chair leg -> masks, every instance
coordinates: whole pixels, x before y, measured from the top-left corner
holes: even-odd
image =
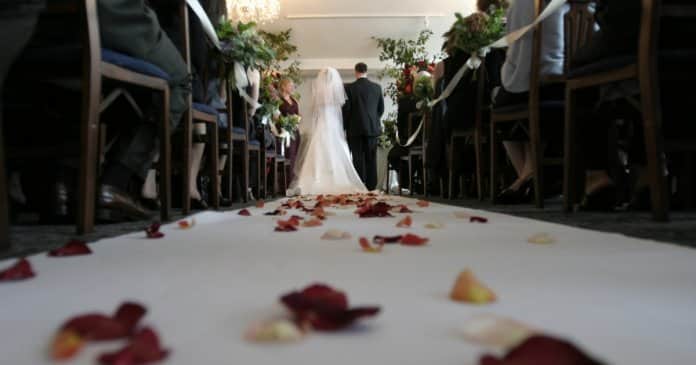
[[[532,158],[532,166],[534,173],[535,201],[536,207],[540,209],[544,207],[543,176],[543,153],[541,145],[540,130],[538,111],[530,111],[530,139]]]
[[[220,209],[220,193],[219,186],[220,182],[219,173],[219,150],[218,127],[216,123],[212,123],[208,125],[209,139],[209,145],[210,147],[208,152],[209,156],[210,174],[210,178],[211,182],[210,187],[211,188],[210,195],[212,201],[212,205],[215,210]]]
[[[4,140],[4,136],[2,132],[2,112],[0,108],[0,252],[11,250],[11,245],[9,231],[10,227],[9,220],[9,214],[8,210],[9,206],[9,201],[6,176],[5,171]]]
[[[101,77],[96,71],[92,71],[89,75],[84,75],[83,80],[81,142],[80,165],[78,193],[77,234],[91,233],[94,229],[96,186],[97,177],[98,150],[99,106],[101,95]]]
[[[228,147],[227,152],[227,164],[225,165],[224,172],[223,177],[224,175],[224,186],[223,190],[226,196],[229,200],[231,202],[233,198],[233,191],[234,186],[233,182],[234,172],[234,155],[233,151],[234,145],[230,132],[229,131],[226,137],[226,142]]]
[[[248,147],[248,142],[244,142],[244,152],[241,154],[242,158],[242,170],[243,182],[242,186],[243,192],[242,191],[243,199],[244,203],[248,203],[248,198],[250,183],[250,178],[249,174],[250,166],[250,155]]]
[[[482,172],[482,162],[481,139],[481,131],[477,128],[474,132],[474,144],[476,165],[475,169],[477,189],[477,197],[480,202],[483,198]]]
[[[423,190],[423,195],[424,197],[428,197],[428,175],[426,165],[426,157],[424,153],[421,157],[422,165],[422,170]]]
[[[564,200],[563,210],[570,213],[577,202],[577,188],[576,184],[577,178],[577,144],[575,140],[576,136],[576,126],[575,119],[573,114],[575,109],[576,97],[574,92],[570,88],[566,88],[565,98],[566,102],[565,108],[564,145],[564,178],[563,182],[564,186],[563,190]]]
[[[169,90],[165,90],[163,94],[163,109],[161,114],[159,139],[160,141],[160,156],[159,160],[160,172],[159,191],[161,207],[161,221],[168,221],[170,218],[171,204],[171,169],[171,134],[170,136]]]
[[[191,166],[192,140],[192,126],[193,122],[191,108],[185,113],[185,119],[182,121],[183,125],[183,145],[182,152],[183,156],[182,167],[182,195],[182,211],[184,215],[189,214],[191,210],[190,199],[190,182]],[[189,107],[191,104],[189,101]]]
[[[491,117],[490,132],[490,181],[490,199],[491,203],[495,204],[495,199],[497,194],[497,190],[496,186],[497,182],[497,170],[496,166],[497,162],[497,140],[495,130],[495,120]]]
[[[643,106],[643,115],[647,168],[650,183],[653,218],[657,221],[668,221],[669,199],[667,180],[663,174],[664,168],[664,164],[661,127],[658,120],[657,109],[648,96],[642,96]]]
[[[409,156],[408,161],[408,167],[409,187],[409,193],[410,195],[414,195],[413,186],[414,186],[413,181],[413,172],[412,165],[413,165],[411,156]]]

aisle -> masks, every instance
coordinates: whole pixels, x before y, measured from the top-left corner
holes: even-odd
[[[94,311],[110,313],[125,300],[137,301],[149,307],[143,323],[158,330],[165,346],[173,350],[167,364],[476,364],[479,356],[488,350],[464,341],[461,331],[463,324],[477,314],[492,313],[513,318],[575,342],[590,353],[610,364],[694,364],[696,336],[696,251],[678,247],[507,216],[441,205],[418,207],[415,200],[393,197],[390,204],[406,203],[413,211],[413,229],[395,228],[403,213],[391,218],[357,218],[351,209],[326,209],[337,215],[328,217],[323,226],[285,233],[274,231],[276,217],[260,215],[275,209],[280,202],[267,203],[265,209],[250,208],[251,217],[240,216],[235,212],[198,214],[195,227],[184,231],[175,224],[162,228],[165,238],[150,241],[140,232],[92,244],[92,256],[57,259],[40,255],[29,258],[38,277],[18,283],[0,283],[0,324],[3,334],[0,351],[6,364],[48,364],[47,348],[57,328],[70,316]],[[250,324],[284,312],[277,303],[278,296],[315,282],[323,282],[347,291],[352,305],[380,305],[383,312],[349,330],[332,334],[312,333],[300,343],[285,345],[259,345],[244,341],[243,334]],[[473,306],[449,301],[448,294],[459,271],[469,267],[500,296],[497,303],[487,306]],[[357,237],[403,234],[409,232],[431,239],[424,247],[386,246],[381,254],[362,253]],[[119,342],[87,347],[71,364],[92,364],[99,353],[121,347]],[[342,241],[321,241],[320,236],[330,228],[351,232],[354,238]],[[558,241],[550,245],[528,244],[527,238],[543,231]],[[473,223],[455,216],[455,211],[488,217],[489,223]],[[426,223],[443,223],[443,229],[425,229]],[[1,261],[1,271],[15,261]]]

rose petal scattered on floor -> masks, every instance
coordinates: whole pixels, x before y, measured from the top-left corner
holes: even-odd
[[[323,223],[320,219],[316,218],[313,219],[305,221],[302,225],[304,227],[318,227],[323,225]]]
[[[327,231],[321,236],[322,241],[323,240],[344,240],[349,239],[353,236],[350,233],[335,229],[331,229]]]
[[[402,228],[410,228],[413,222],[411,216],[407,216],[397,223],[397,227]]]
[[[196,225],[196,223],[195,218],[191,218],[190,220],[182,220],[178,222],[178,225],[180,229],[185,230],[192,228]]]
[[[304,334],[296,324],[287,320],[278,320],[269,322],[254,324],[248,329],[245,335],[245,339],[252,342],[273,343],[280,343],[295,342],[301,340]]]
[[[468,220],[472,223],[488,223],[488,219],[483,217],[477,216],[471,216]]]
[[[564,340],[542,335],[536,335],[527,339],[517,346],[513,348],[502,358],[492,355],[485,355],[480,358],[479,365],[602,365],[602,363],[592,358],[573,344]]]
[[[170,351],[162,347],[158,336],[156,332],[150,328],[144,328],[135,335],[130,341],[130,343],[120,350],[110,353],[105,353],[99,356],[98,360],[101,365],[136,365],[147,364],[161,361],[168,357]]]
[[[262,207],[263,209],[265,205],[265,201],[261,199],[260,199],[258,200],[257,200],[255,205],[257,209],[258,208],[261,209]]]
[[[303,327],[307,326],[319,331],[335,331],[348,327],[360,318],[374,316],[379,313],[380,307],[369,307],[349,308],[348,303],[348,299],[345,293],[334,289],[324,284],[314,284],[301,291],[295,291],[281,297],[281,302],[294,314],[296,319]]]
[[[470,319],[463,325],[463,333],[466,340],[474,344],[493,348],[508,349],[518,345],[530,337],[534,335],[537,331],[530,326],[515,320],[491,314],[481,314]]]
[[[84,241],[76,240],[72,240],[64,246],[60,248],[53,250],[48,253],[48,256],[53,257],[66,257],[75,256],[88,255],[93,254],[91,250]]]
[[[238,212],[238,215],[243,216],[251,216],[251,214],[249,210],[247,209],[243,209]]]
[[[421,246],[426,244],[429,240],[428,238],[424,238],[413,234],[407,234],[403,236],[402,237],[400,242],[402,245],[411,246]]]
[[[420,200],[416,202],[418,206],[423,208],[431,206],[429,201],[421,200]]]
[[[399,243],[402,239],[403,235],[391,236],[382,236],[378,235],[373,238],[373,243],[378,244],[384,245],[385,244],[390,244]]]
[[[468,268],[460,273],[451,291],[450,296],[451,299],[456,301],[477,304],[488,304],[496,301],[497,297],[495,293],[476,277]]]
[[[32,278],[36,276],[30,263],[27,259],[22,258],[17,261],[14,265],[0,272],[0,282],[7,282],[24,280]]]
[[[528,238],[528,242],[534,244],[546,245],[555,243],[556,242],[555,238],[547,233],[538,233]]]
[[[287,213],[285,210],[281,209],[276,209],[276,210],[269,212],[268,212],[263,215],[268,216],[283,216],[287,214]]]
[[[433,223],[428,223],[423,227],[430,229],[441,229],[445,227],[446,226],[442,223],[438,222],[431,222]]]
[[[377,244],[373,246],[366,237],[362,237],[359,239],[359,243],[361,247],[364,252],[373,253],[378,253],[382,252],[384,244]]]
[[[145,229],[146,235],[147,238],[152,239],[159,239],[165,237],[164,233],[160,232],[161,224],[156,222],[155,222]]]

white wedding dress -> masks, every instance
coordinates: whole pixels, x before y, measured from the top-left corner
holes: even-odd
[[[353,165],[343,126],[342,107],[346,100],[346,96],[342,80],[337,70],[332,68],[324,68],[319,73],[313,85],[313,94],[314,108],[311,118],[303,120],[300,128],[302,135],[300,146],[295,167],[295,177],[287,192],[287,196],[363,193],[368,192],[356,171]]]

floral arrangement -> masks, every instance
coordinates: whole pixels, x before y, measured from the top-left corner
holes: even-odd
[[[302,84],[303,80],[300,67],[300,62],[295,60],[288,66],[284,68],[280,64],[289,60],[293,55],[297,53],[297,46],[291,43],[292,29],[288,29],[277,33],[265,31],[261,31],[260,35],[270,47],[274,50],[275,54],[274,59],[267,63],[265,68],[277,72],[276,81],[280,81],[283,77],[291,79],[297,85]]]
[[[435,66],[433,62],[426,61],[433,58],[429,56],[426,49],[426,45],[433,33],[431,30],[422,30],[416,40],[411,40],[384,38],[372,38],[377,42],[378,46],[381,50],[379,57],[380,61],[387,61],[390,65],[386,67],[380,74],[380,78],[389,77],[397,80],[385,88],[385,94],[397,103],[400,98],[413,96],[413,83],[416,74],[421,71],[427,71],[432,72]]]
[[[289,115],[287,116],[280,116],[276,123],[277,128],[287,131],[290,134],[291,138],[294,138],[294,135],[298,128],[302,118],[298,115]]]
[[[463,51],[470,54],[478,53],[480,49],[494,42],[504,36],[506,31],[505,26],[505,13],[506,1],[493,1],[486,12],[477,12],[465,17],[458,13],[455,15],[457,19],[451,28],[445,35],[448,39],[448,44],[452,47]]]
[[[378,142],[380,147],[386,149],[390,149],[394,145],[396,140],[397,122],[397,116],[396,112],[391,112],[387,117],[382,123],[383,125],[383,129],[382,133],[378,138]]]
[[[416,77],[414,84],[414,96],[419,103],[419,108],[427,107],[428,103],[433,99],[434,95],[434,88],[433,84],[432,77],[429,73],[421,72]]]
[[[258,33],[255,23],[239,23],[235,25],[228,21],[220,24],[217,32],[222,44],[222,58],[225,63],[231,63],[238,62],[246,68],[261,68],[275,59],[276,55],[275,51],[266,42],[262,36]]]

